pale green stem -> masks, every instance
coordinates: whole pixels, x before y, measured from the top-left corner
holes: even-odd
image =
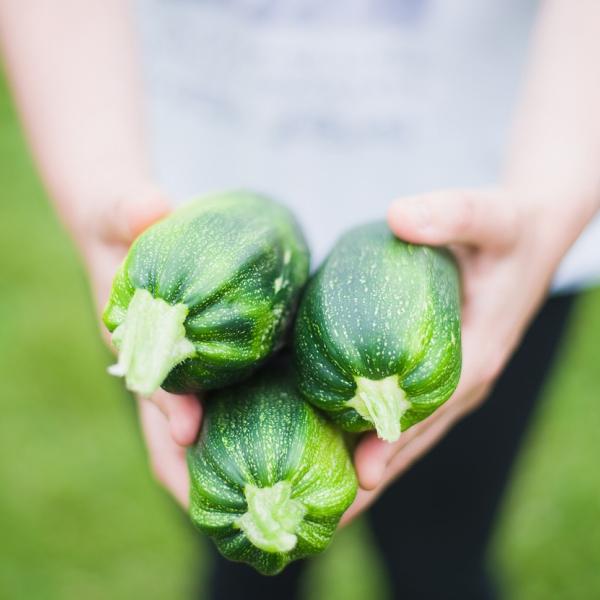
[[[401,418],[411,405],[399,384],[398,377],[394,375],[380,380],[373,380],[363,377],[355,376],[356,386],[356,395],[346,403],[357,411],[361,417],[373,424],[379,438],[389,442],[396,441],[401,435]]]
[[[183,304],[172,305],[161,299],[155,298],[146,290],[137,288],[128,307],[124,320],[113,332],[113,341],[119,352],[117,363],[108,369],[111,374],[125,377],[127,389],[145,396],[149,396],[158,389],[172,368],[195,353],[194,345],[186,337],[185,329],[183,324],[188,313],[188,307]]]
[[[266,552],[283,553],[291,551],[296,545],[297,541],[296,530],[305,514],[306,510],[301,502],[291,498],[292,487],[288,481],[281,481],[270,487],[260,488],[248,483],[244,490],[248,508],[246,513],[235,521],[235,525],[244,532],[252,544]]]

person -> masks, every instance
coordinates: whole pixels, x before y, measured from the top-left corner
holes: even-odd
[[[398,598],[487,598],[496,594],[486,571],[485,552],[493,520],[519,443],[557,347],[577,289],[590,284],[600,273],[600,223],[594,218],[600,204],[600,4],[592,0],[548,0],[542,3],[475,1],[445,4],[431,0],[357,0],[322,3],[315,0],[147,1],[133,6],[119,0],[44,0],[34,3],[0,0],[0,37],[7,71],[30,144],[55,208],[81,251],[99,307],[105,304],[112,276],[134,237],[170,211],[174,200],[216,188],[247,187],[268,191],[293,207],[306,230],[318,264],[340,232],[355,223],[386,216],[394,234],[413,243],[450,246],[462,271],[463,372],[457,392],[440,410],[389,445],[365,434],[353,454],[361,488],[343,523],[367,511]],[[183,452],[196,438],[203,410],[197,398],[158,391],[151,400],[139,399],[139,413],[154,475],[186,507],[188,482]],[[300,562],[269,581],[252,574],[243,566],[217,561],[213,597],[294,597],[303,568]],[[525,55],[529,57],[515,117],[509,125]],[[546,299],[550,289],[563,294]]]

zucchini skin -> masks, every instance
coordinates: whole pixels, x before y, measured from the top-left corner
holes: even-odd
[[[191,201],[148,229],[137,238],[115,277],[109,301],[103,315],[104,324],[112,332],[122,323],[135,291],[142,289],[172,305],[183,304],[188,309],[184,324],[186,337],[194,346],[195,354],[172,368],[160,386],[168,391],[178,393],[196,392],[231,384],[246,377],[277,348],[295,309],[300,291],[308,278],[309,254],[304,237],[292,215],[286,208],[267,198],[249,192],[240,191],[212,195]]]
[[[201,432],[197,444],[188,450],[188,464],[191,482],[190,513],[193,523],[203,532],[212,538],[220,552],[228,559],[248,563],[264,575],[277,574],[291,561],[316,554],[328,545],[342,515],[352,502],[357,490],[356,476],[342,433],[301,397],[295,385],[293,374],[277,360],[275,367],[262,370],[243,384],[208,393]],[[297,543],[292,550],[285,552],[268,552],[256,547],[235,523],[248,509],[244,491],[247,484],[267,489],[281,481],[290,483],[292,499],[301,503],[305,511],[296,531]]]
[[[427,417],[451,396],[458,383],[461,369],[460,290],[458,270],[452,255],[446,250],[408,244],[396,238],[384,222],[369,224],[353,229],[341,237],[322,266],[309,283],[302,298],[294,330],[294,349],[300,389],[306,399],[329,414],[346,431],[357,432],[373,429],[373,424],[348,405],[357,392],[356,377],[377,381],[393,376],[411,406],[401,415],[398,433]]]

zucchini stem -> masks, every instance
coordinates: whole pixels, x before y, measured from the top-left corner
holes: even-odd
[[[128,307],[124,320],[113,332],[112,340],[119,351],[117,363],[109,368],[109,374],[125,377],[126,385],[129,390],[147,397],[158,389],[172,368],[195,353],[194,345],[186,337],[186,332],[183,324],[188,314],[188,307],[184,304],[171,305],[160,298],[154,298],[146,289],[137,289]]]
[[[361,417],[373,424],[379,438],[389,442],[397,441],[401,434],[401,418],[411,405],[399,384],[398,377],[394,375],[378,380],[372,380],[364,377],[356,376],[356,395],[346,403],[357,411]]]
[[[252,544],[266,552],[277,553],[283,553],[291,551],[296,545],[297,541],[296,531],[306,511],[304,505],[299,501],[291,498],[292,486],[288,481],[280,481],[270,487],[259,488],[251,484],[246,485],[244,491],[248,508],[247,512],[235,521],[235,525],[244,532]]]

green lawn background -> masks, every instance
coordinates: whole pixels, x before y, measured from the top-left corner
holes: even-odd
[[[151,479],[138,432],[133,403],[120,384],[105,374],[111,357],[101,343],[83,269],[70,242],[52,212],[32,166],[5,84],[0,80],[0,599],[127,599],[136,597],[180,599],[189,598],[209,569],[201,541],[190,529],[185,518]],[[600,598],[600,368],[600,291],[585,293],[519,464],[498,530],[491,558],[510,599],[532,600]],[[386,588],[375,550],[360,523],[341,533],[329,551],[313,562],[306,585],[306,597],[343,600],[386,598]]]

